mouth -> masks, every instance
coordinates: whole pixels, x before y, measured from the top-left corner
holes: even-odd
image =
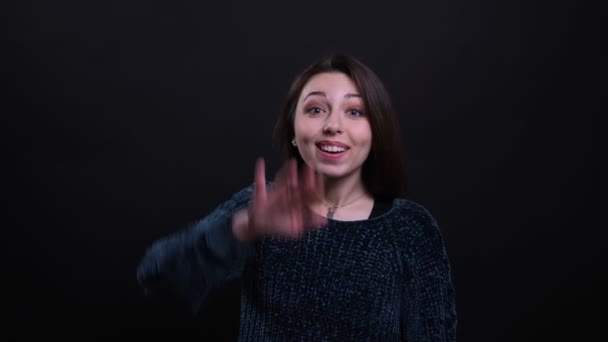
[[[326,159],[334,159],[339,158],[345,154],[345,153],[351,148],[341,143],[333,142],[329,142],[323,141],[316,144],[319,151],[319,154]]]
[[[334,153],[332,154],[338,153],[346,152],[347,148],[337,146],[323,145],[317,145],[318,148],[323,151],[329,153]]]

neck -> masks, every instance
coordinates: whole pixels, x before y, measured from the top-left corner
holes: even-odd
[[[359,199],[366,196],[367,192],[361,180],[360,174],[349,177],[336,178],[324,177],[324,193],[319,194],[321,201],[327,205],[336,206],[340,206]]]

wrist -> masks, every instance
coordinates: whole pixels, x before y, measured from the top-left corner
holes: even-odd
[[[233,215],[232,220],[232,232],[234,237],[238,240],[242,242],[250,242],[253,238],[250,230],[249,223],[249,218],[248,211],[246,208],[238,211]]]

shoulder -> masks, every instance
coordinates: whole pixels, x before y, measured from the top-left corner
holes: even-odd
[[[434,217],[427,208],[422,205],[410,200],[402,198],[398,198],[393,200],[393,206],[391,210],[394,211],[394,216],[403,220],[413,223],[429,225],[436,225],[436,221]]]
[[[254,184],[252,183],[245,187],[240,189],[232,195],[229,201],[236,202],[240,203],[245,202],[245,203],[252,199],[255,188]]]
[[[393,206],[390,212],[391,213],[390,218],[396,222],[399,234],[408,238],[408,240],[425,240],[430,239],[432,240],[441,239],[441,233],[437,221],[427,208],[420,204],[410,200],[402,198],[398,198],[393,201]]]
[[[240,189],[231,195],[228,199],[221,203],[215,208],[214,212],[233,212],[238,210],[247,206],[253,197],[255,188],[253,183]]]
[[[228,200],[221,204],[220,204],[219,208],[224,209],[232,210],[233,211],[247,206],[254,196],[255,186],[256,184],[252,183],[247,186],[239,190],[232,195]],[[273,185],[271,181],[267,181],[265,185],[269,187]]]

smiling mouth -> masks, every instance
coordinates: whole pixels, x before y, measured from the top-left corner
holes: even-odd
[[[332,145],[326,145],[318,144],[317,147],[324,152],[329,153],[336,154],[344,152],[348,150],[348,148]]]

